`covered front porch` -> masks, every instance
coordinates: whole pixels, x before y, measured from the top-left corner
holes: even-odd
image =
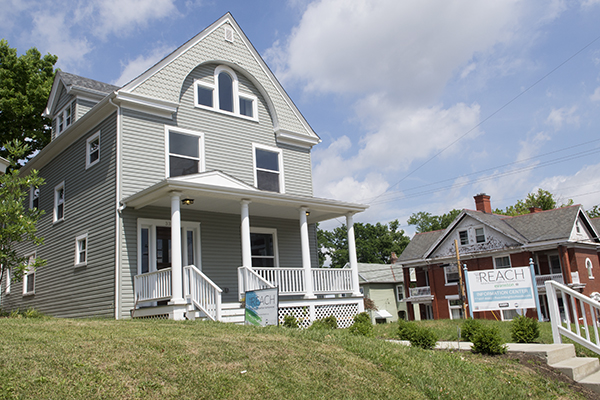
[[[364,210],[366,206],[323,199],[260,191],[219,172],[213,172],[167,179],[124,200],[124,206],[137,216],[137,272],[133,278],[134,305],[130,315],[134,317],[160,316],[178,320],[200,317],[218,321],[241,321],[229,317],[244,299],[246,291],[272,287],[279,288],[280,320],[287,314],[295,315],[306,327],[315,319],[333,315],[337,318],[351,322],[353,316],[364,309],[359,288],[353,225],[353,214]],[[343,217],[348,227],[348,238],[350,258],[349,268],[339,269],[318,268],[315,222]],[[169,220],[145,218],[159,214],[165,215],[168,210]],[[223,257],[216,257],[218,247],[225,252]]]

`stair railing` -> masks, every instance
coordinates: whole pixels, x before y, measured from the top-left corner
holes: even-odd
[[[222,306],[222,289],[220,288],[205,275],[193,265],[184,267],[184,284],[185,296],[195,307],[203,312],[210,319],[214,321],[221,321]]]
[[[240,301],[245,298],[245,292],[250,291],[263,289],[274,288],[275,286],[252,270],[253,269],[246,267],[242,266],[238,268],[238,277],[239,299]]]

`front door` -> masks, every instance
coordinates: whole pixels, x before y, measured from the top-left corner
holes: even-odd
[[[156,270],[166,269],[171,267],[171,227],[166,227],[161,226],[156,228]]]

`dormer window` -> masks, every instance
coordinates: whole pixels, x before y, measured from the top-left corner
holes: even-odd
[[[56,119],[56,136],[60,135],[61,133],[71,125],[73,119],[72,116],[72,111],[71,109],[72,103],[70,103],[58,113]]]
[[[258,120],[257,105],[257,97],[248,93],[241,93],[239,90],[239,83],[237,75],[231,68],[224,66],[219,66],[214,69],[213,83],[201,80],[197,80],[194,85],[195,95],[195,106],[197,107],[254,120]]]

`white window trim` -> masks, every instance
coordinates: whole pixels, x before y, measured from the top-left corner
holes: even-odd
[[[470,244],[469,240],[469,236],[470,237],[468,229],[462,229],[457,232],[458,237],[457,237],[459,245],[464,246],[468,245]],[[462,232],[466,232],[467,236],[467,243],[463,244],[461,239],[460,234]]]
[[[10,294],[11,290],[11,270],[12,269],[8,268],[6,270],[6,285],[5,294],[8,295]]]
[[[172,132],[190,136],[197,136],[199,140],[199,160],[198,173],[205,172],[205,154],[204,133],[192,130],[169,126],[165,125],[165,177],[168,178],[170,177],[170,158],[169,133]],[[181,157],[185,157],[186,156],[177,155]]]
[[[502,269],[512,268],[512,261],[510,255],[511,254],[501,254],[499,255],[494,255],[493,257],[494,269]],[[503,257],[508,257],[509,263],[510,265],[507,267],[501,267],[499,268],[497,265],[496,259],[499,258],[505,258]]]
[[[40,199],[40,188],[36,188],[32,186],[30,188],[30,195],[29,208],[31,209],[35,208],[33,206],[33,200],[34,202],[36,192],[37,192],[38,206],[38,210],[40,207],[39,201]]]
[[[65,183],[64,181],[59,184],[60,185],[55,186],[54,191],[54,199],[53,218],[53,222],[56,223],[63,221],[64,221],[65,217],[65,210],[66,196]],[[59,189],[63,189],[63,200],[62,204],[63,208],[62,216],[59,220],[58,215],[58,193]]]
[[[137,275],[142,274],[142,247],[142,229],[146,227],[149,231],[148,239],[149,245],[149,272],[156,272],[156,229],[158,226],[163,227],[171,227],[171,221],[169,220],[152,219],[138,218],[137,223]],[[197,265],[194,266],[202,272],[201,241],[201,225],[199,222],[181,221],[182,235],[182,257],[187,254],[187,241],[183,235],[187,231],[185,230],[193,229],[197,230],[197,237],[194,250],[196,257]]]
[[[401,285],[396,285],[396,298],[397,302],[400,302],[405,299],[404,292],[404,286],[403,284]],[[402,299],[398,298],[400,297],[399,294],[402,293]]]
[[[460,296],[458,295],[447,295],[445,297],[447,301],[448,306],[449,314],[450,319],[452,320],[454,319],[453,317],[452,310],[454,309],[458,309],[462,310],[462,306],[452,306],[450,305],[450,301],[456,300],[460,300]]]
[[[484,226],[475,226],[474,228],[473,226],[474,239],[474,243],[477,244],[486,243],[488,239],[486,232],[486,230]],[[482,242],[478,242],[477,239],[477,229],[482,229],[483,231],[484,241]]]
[[[274,265],[275,268],[279,268],[279,257],[278,246],[277,229],[275,228],[253,227],[250,227],[250,233],[268,234],[272,234],[273,238]],[[255,256],[251,256],[252,259]]]
[[[244,93],[240,93],[239,88],[239,81],[237,75],[234,70],[224,65],[219,65],[214,70],[212,83],[198,79],[194,80],[194,103],[195,107],[223,114],[233,116],[252,121],[258,122],[258,98],[252,94]],[[232,79],[233,112],[220,109],[219,104],[219,79],[218,77],[221,72],[225,72],[229,74]],[[198,85],[212,90],[212,100],[213,106],[211,107],[203,105],[198,103]],[[253,116],[251,117],[241,114],[239,110],[239,101],[240,97],[246,99],[253,101]]]
[[[279,193],[285,194],[285,181],[283,163],[283,152],[281,148],[264,145],[253,143],[252,146],[253,168],[254,180],[254,187],[258,188],[257,174],[256,157],[256,149],[261,149],[267,151],[274,152],[278,154],[279,171],[279,183],[280,189]]]
[[[101,140],[100,135],[101,131],[98,131],[87,139],[86,144],[86,169],[87,169],[95,165],[100,162],[101,152]],[[90,147],[90,143],[94,141],[96,139],[98,139],[98,157],[96,161],[90,162],[90,154],[91,156]]]
[[[593,264],[590,258],[586,258],[585,262],[585,266],[588,272],[588,278],[592,280],[595,279],[593,275]]]
[[[30,296],[35,294],[36,280],[36,275],[37,273],[34,269],[32,272],[31,262],[32,258],[34,261],[36,258],[36,252],[34,252],[27,255],[28,261],[28,265],[26,269],[25,270],[23,277],[23,296]],[[27,292],[27,283],[28,277],[29,275],[33,275],[33,290],[29,292]]]
[[[72,106],[73,102],[71,101],[56,114],[56,128],[55,137],[57,137],[65,131],[73,124],[74,120],[74,116],[72,110]],[[66,117],[67,109],[70,110],[71,114],[70,115],[71,117],[69,125],[66,125]],[[59,122],[61,118],[63,122],[63,127],[61,131],[59,128]]]
[[[447,268],[451,265],[448,266],[446,266],[445,265],[444,270],[445,286],[457,286],[458,284],[458,282],[448,282],[447,272]],[[458,267],[457,266],[457,270],[459,274],[459,281],[460,279],[460,271],[458,271]]]
[[[76,237],[75,242],[75,252],[74,265],[77,267],[86,266],[88,261],[88,253],[89,247],[88,234],[86,233]],[[80,241],[82,241],[85,240],[85,261],[83,262],[79,262],[79,245]]]

